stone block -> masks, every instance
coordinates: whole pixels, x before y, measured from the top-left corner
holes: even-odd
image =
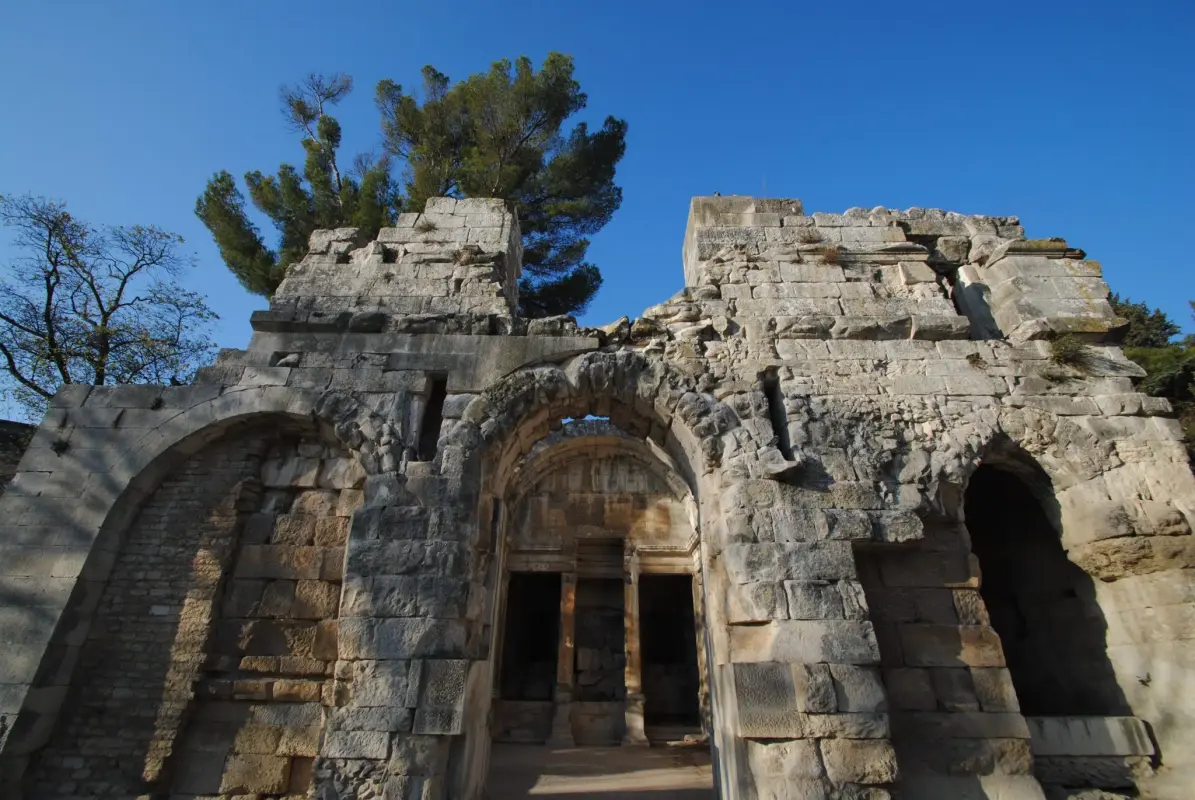
[[[788,602],[786,598],[785,586],[772,582],[757,582],[744,584],[731,584],[727,586],[727,620],[731,623],[752,622],[785,619],[789,618]]]
[[[906,662],[909,666],[940,667],[1004,667],[1004,658],[999,639],[994,630],[986,626],[914,624],[906,624],[899,627],[902,651]]]
[[[733,668],[735,691],[738,708],[738,734],[743,737],[772,739],[783,738],[797,738],[803,735],[797,710],[796,688],[791,664],[773,662],[746,664],[735,664]]]
[[[787,599],[788,618],[799,620],[845,619],[843,599],[837,583],[797,581],[784,581],[783,586]]]
[[[349,528],[349,520],[347,516],[337,516],[320,518],[315,521],[313,542],[316,546],[341,548],[347,543]]]
[[[821,541],[812,542],[768,544],[736,544],[728,546],[724,552],[725,567],[732,580],[739,583],[758,581],[778,582],[785,580],[814,581],[855,577],[854,559],[848,541]]]
[[[321,755],[326,758],[364,759],[385,760],[390,756],[390,734],[382,731],[354,731],[337,730],[326,733],[324,740]]]
[[[937,707],[937,700],[928,669],[899,667],[883,669],[883,674],[889,700],[894,710],[905,711],[934,711]]]
[[[1143,722],[1133,717],[1092,717],[1025,717],[1030,736],[1032,753],[1038,757],[1071,756],[1153,756],[1154,748],[1148,732]]]
[[[320,470],[317,485],[321,487],[339,490],[350,489],[358,489],[363,485],[366,475],[365,470],[356,458],[336,458],[324,461]]]
[[[828,714],[842,709],[837,708],[835,685],[831,677],[828,666],[824,664],[793,664],[792,668],[798,711],[815,714]]]
[[[1019,703],[1009,670],[1002,668],[971,668],[971,677],[974,691],[980,707],[983,711],[995,713],[1007,712],[1011,713],[1020,711]]]
[[[341,589],[339,584],[327,581],[300,580],[295,587],[293,597],[292,616],[298,619],[328,619],[336,616],[339,604]]]
[[[935,694],[940,709],[947,711],[980,711],[980,706],[969,670],[962,668],[938,668],[929,670]]]
[[[280,514],[275,519],[272,534],[270,538],[270,542],[278,545],[305,546],[313,544],[316,518],[307,514]]]
[[[730,632],[730,654],[732,662],[743,663],[774,661],[809,664],[816,663],[879,664],[879,652],[872,624],[864,621],[847,621],[790,620],[750,626],[732,626]]]
[[[881,739],[890,737],[889,715],[885,713],[869,713],[800,714],[800,726],[807,738],[820,739],[833,738],[856,739]]]
[[[277,459],[269,459],[262,465],[262,484],[269,488],[314,487],[317,481],[320,463],[319,459],[293,457]]]
[[[777,782],[784,785],[790,782],[805,779],[817,780],[824,777],[816,741],[796,739],[787,741],[756,741],[750,740],[746,743],[748,764],[758,783],[762,779],[768,783]]]
[[[287,790],[289,782],[290,759],[278,756],[263,755],[235,754],[229,757],[224,769],[220,785],[220,792],[228,794],[279,794]]]
[[[852,783],[869,785],[894,783],[899,775],[895,753],[890,742],[879,740],[824,739],[819,742],[827,777],[836,785]]]
[[[446,737],[427,735],[399,735],[394,738],[394,747],[386,770],[393,775],[438,775],[442,773],[447,754],[447,746],[450,740]]]
[[[888,710],[884,687],[877,668],[838,664],[830,664],[829,669],[833,682],[838,712],[867,713]]]

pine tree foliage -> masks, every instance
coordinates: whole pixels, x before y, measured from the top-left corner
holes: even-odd
[[[213,235],[225,263],[247,290],[270,297],[284,276],[286,267],[304,257],[311,232],[320,228],[359,227],[374,236],[380,227],[393,224],[402,203],[387,158],[357,157],[347,171],[338,159],[342,135],[339,123],[328,111],[353,90],[351,77],[339,74],[328,77],[312,74],[298,85],[281,89],[281,104],[286,124],[301,135],[304,158],[302,171],[290,164],[282,164],[273,176],[252,170],[243,177],[252,205],[269,219],[277,233],[277,244],[270,248],[248,215],[244,196],[232,175],[222,170],[213,177],[196,203],[196,213]]]
[[[1157,309],[1151,309],[1143,302],[1134,303],[1127,297],[1122,299],[1118,294],[1113,293],[1108,300],[1117,315],[1129,321],[1129,329],[1123,341],[1123,347],[1165,347],[1176,334],[1180,333],[1180,327],[1171,321],[1165,313]]]
[[[616,165],[625,153],[626,122],[607,116],[601,128],[592,132],[584,121],[565,131],[568,120],[586,107],[587,99],[575,78],[572,57],[552,52],[537,72],[528,58],[496,62],[487,73],[476,74],[452,86],[449,77],[428,66],[423,71],[422,102],[392,81],[381,81],[377,88],[377,103],[382,115],[383,140],[387,153],[405,162],[404,183],[408,210],[421,210],[429,196],[503,197],[517,213],[524,240],[524,271],[520,286],[520,305],[523,316],[538,317],[582,311],[601,285],[599,269],[585,259],[591,236],[607,224],[621,203],[621,190],[614,182]]]
[[[1189,335],[1177,342],[1171,341],[1181,330],[1162,310],[1151,309],[1144,303],[1133,303],[1127,299],[1122,300],[1114,293],[1109,300],[1118,315],[1129,320],[1129,327],[1124,340],[1125,354],[1143,368],[1147,374],[1138,384],[1138,390],[1149,395],[1169,400],[1184,431],[1188,452],[1195,466],[1195,335]],[[1191,309],[1195,320],[1195,301],[1191,301]]]
[[[209,323],[217,318],[200,294],[184,289],[176,279],[194,264],[194,258],[182,252],[183,238],[151,226],[97,228],[73,217],[62,203],[34,196],[0,197],[0,224],[11,231],[14,258],[0,267],[0,386],[33,417],[38,416],[59,385],[77,383],[104,385],[183,381],[212,354]]]

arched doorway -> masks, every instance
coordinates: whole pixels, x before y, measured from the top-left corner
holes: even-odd
[[[488,783],[495,797],[521,797],[545,791],[604,792],[641,787],[646,770],[661,790],[692,798],[714,797],[707,727],[709,701],[705,682],[700,543],[696,503],[674,460],[649,437],[648,422],[612,408],[609,399],[574,410],[587,416],[549,421],[529,448],[509,465],[494,503],[496,563],[491,731],[494,744]]]
[[[982,464],[973,475],[966,490],[964,504],[966,524],[982,575],[980,592],[1001,643],[1023,715],[1030,716],[1082,715],[1121,715],[1130,713],[1106,652],[1107,624],[1096,600],[1093,579],[1067,558],[1059,533],[1049,519],[1039,497],[1053,498],[1049,479],[1035,464],[1020,462]]]
[[[695,510],[686,485],[641,442],[605,420],[570,421],[534,448],[516,468],[505,501],[502,610],[499,619],[494,736],[496,741],[545,742],[565,746],[641,744],[701,736],[699,653],[694,576],[700,572]]]

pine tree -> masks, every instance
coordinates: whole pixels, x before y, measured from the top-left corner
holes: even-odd
[[[582,312],[602,283],[598,268],[585,260],[590,237],[608,222],[621,203],[621,190],[614,182],[616,165],[625,153],[626,122],[607,116],[601,129],[591,132],[583,121],[564,132],[567,120],[585,108],[588,99],[573,76],[572,57],[552,52],[537,73],[528,57],[496,62],[488,73],[476,74],[452,86],[448,77],[429,66],[423,69],[422,104],[392,81],[384,80],[377,86],[377,103],[382,115],[383,141],[388,154],[405,161],[406,210],[420,211],[429,196],[503,197],[517,213],[524,241],[523,277],[520,282],[520,311],[527,318]]]
[[[243,177],[253,205],[270,219],[279,235],[275,250],[268,247],[246,211],[244,197],[231,174],[222,170],[213,177],[196,203],[196,213],[213,235],[225,263],[249,292],[272,296],[289,265],[303,258],[311,232],[320,228],[361,227],[372,236],[382,227],[393,223],[402,204],[386,158],[374,160],[367,156],[358,156],[351,170],[345,171],[337,159],[342,137],[340,125],[327,111],[352,91],[352,79],[346,75],[321,76],[313,74],[300,84],[281,89],[282,107],[287,123],[300,134],[305,157],[302,173],[291,164],[282,164],[274,176],[252,170]]]
[[[1177,335],[1181,330],[1179,326],[1171,321],[1165,313],[1157,309],[1151,309],[1143,302],[1134,303],[1128,298],[1121,299],[1118,294],[1112,293],[1108,300],[1117,315],[1129,321],[1129,327],[1123,342],[1123,347],[1165,347],[1173,336]]]

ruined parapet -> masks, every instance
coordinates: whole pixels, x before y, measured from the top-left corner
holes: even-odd
[[[719,310],[730,316],[775,318],[775,333],[800,338],[899,339],[1006,338],[1018,342],[1070,333],[1090,342],[1114,341],[1127,323],[1113,314],[1098,263],[1083,260],[1084,254],[1059,239],[1027,240],[1017,218],[959,214],[935,209],[851,209],[842,214],[815,213],[805,216],[800,201],[728,197],[702,197],[693,199],[684,246],[686,284],[692,296],[726,301]]]
[[[423,213],[401,213],[394,228],[382,228],[373,242],[362,239],[357,228],[315,231],[310,238],[308,256],[290,268],[271,300],[270,310],[253,314],[254,330],[380,332],[439,328],[445,332],[499,327],[508,329],[518,307],[518,281],[522,264],[521,236],[517,219],[501,200],[430,198]]]

